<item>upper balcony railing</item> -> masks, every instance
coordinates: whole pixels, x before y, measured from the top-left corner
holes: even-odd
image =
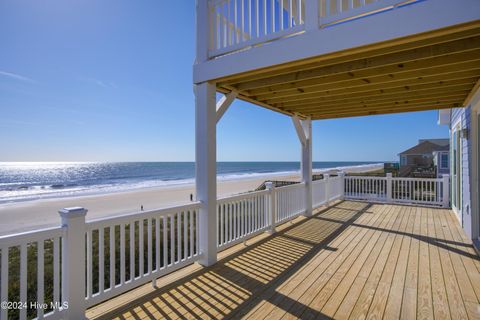
[[[205,19],[209,20],[209,35],[208,58],[214,58],[223,55],[261,45],[287,37],[297,35],[309,30],[320,29],[351,20],[361,18],[381,12],[390,10],[423,0],[209,0],[208,15]]]

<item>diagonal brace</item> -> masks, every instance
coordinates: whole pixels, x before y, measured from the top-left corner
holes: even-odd
[[[298,116],[294,115],[292,117],[292,121],[296,131],[298,137],[303,147],[304,146],[305,146],[307,142],[307,139],[309,139],[309,132],[305,122],[299,119]]]
[[[238,94],[235,90],[225,95],[217,102],[216,107],[216,123],[218,123],[229,107],[233,101],[234,101]]]

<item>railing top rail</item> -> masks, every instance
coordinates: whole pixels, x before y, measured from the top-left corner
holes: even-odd
[[[117,225],[123,223],[127,223],[141,219],[146,219],[151,218],[157,216],[162,216],[190,210],[196,210],[200,208],[201,203],[198,201],[191,203],[175,206],[157,209],[124,214],[112,217],[105,217],[91,220],[86,222],[87,229],[92,229],[104,226]]]
[[[231,196],[227,196],[220,198],[217,199],[217,203],[224,203],[232,201],[237,201],[245,199],[248,199],[257,196],[263,195],[268,193],[270,191],[268,190],[259,190],[261,191],[257,191],[240,194]]]
[[[346,179],[372,179],[379,180],[386,179],[386,177],[380,176],[382,177],[374,176],[345,176]]]
[[[394,177],[396,178],[392,178],[392,180],[396,180],[411,181],[418,181],[435,182],[439,182],[443,180],[442,178],[420,178],[402,177]]]
[[[61,226],[56,226],[58,227],[53,227],[17,233],[8,235],[0,236],[0,247],[9,247],[18,245],[22,244],[26,242],[34,242],[53,238],[63,236],[66,229]]]
[[[300,183],[293,184],[285,186],[282,186],[275,189],[281,191],[286,191],[292,189],[296,189],[300,188],[305,187],[305,183],[304,182],[300,182]]]

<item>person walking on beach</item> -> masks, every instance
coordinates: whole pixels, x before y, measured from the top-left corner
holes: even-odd
[[[193,195],[191,192],[190,197],[190,201],[193,202]]]

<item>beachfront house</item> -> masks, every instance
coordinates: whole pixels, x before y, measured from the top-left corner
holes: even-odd
[[[399,175],[404,177],[411,176],[438,177],[444,174],[449,174],[449,139],[420,139],[417,145],[399,153],[400,165]]]
[[[61,223],[58,227],[1,237],[1,299],[67,302],[69,307],[10,310],[0,309],[0,318],[34,316],[55,319],[106,318],[129,319],[167,318],[247,318],[356,319],[363,318],[408,319],[425,318],[480,319],[480,261],[471,243],[478,235],[478,184],[477,133],[480,67],[480,0],[196,0],[196,60],[193,69],[196,129],[196,201],[180,206],[91,220],[84,208],[67,208],[60,211]],[[312,181],[312,120],[428,110],[452,109],[451,163],[452,177],[433,178],[369,177],[340,175]],[[240,99],[292,118],[301,150],[301,183],[276,188],[269,184],[265,190],[216,199],[216,126],[234,99]],[[216,101],[218,92],[224,96]]]

